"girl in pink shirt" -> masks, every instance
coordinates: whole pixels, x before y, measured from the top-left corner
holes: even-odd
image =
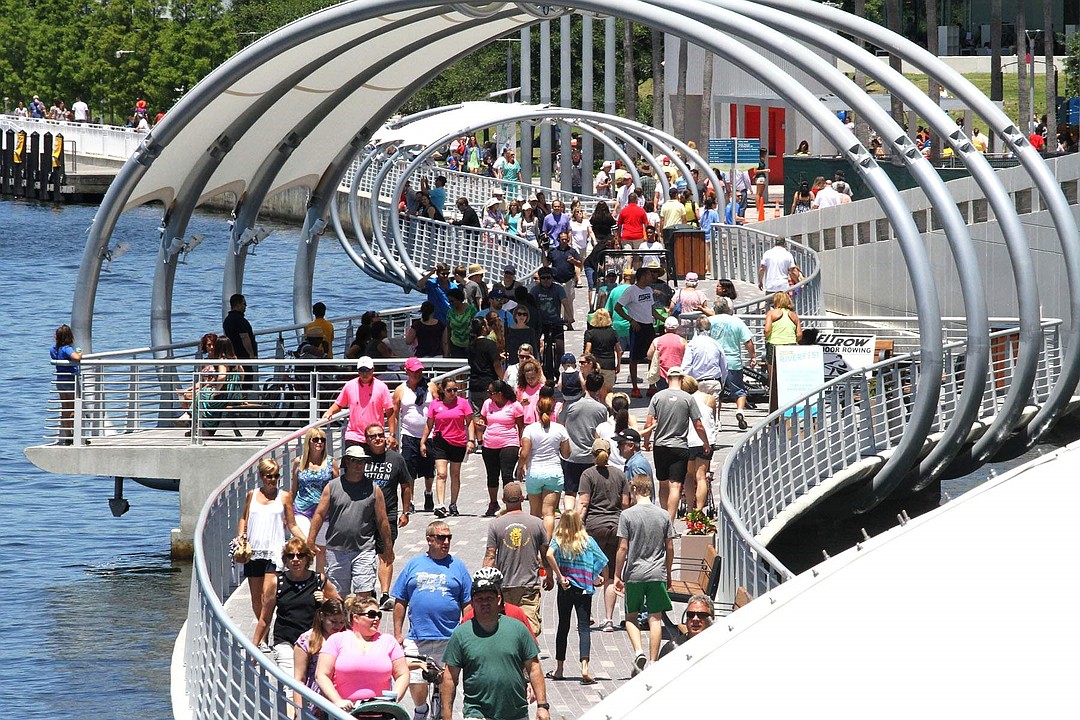
[[[494,517],[498,512],[497,492],[501,475],[503,485],[513,481],[524,423],[525,412],[521,404],[516,401],[514,389],[505,381],[496,381],[490,385],[489,396],[481,410],[481,426],[483,433],[482,453],[486,469],[489,500],[486,516]]]
[[[651,362],[655,354],[659,356],[658,363],[661,382],[657,384],[661,389],[667,387],[667,379],[668,371],[673,367],[681,365],[687,342],[678,334],[679,320],[673,317],[668,317],[665,322],[665,333],[654,341],[647,354]]]
[[[331,636],[322,646],[316,669],[316,680],[323,695],[345,712],[350,712],[357,702],[381,695],[382,691],[394,689],[399,703],[408,689],[409,674],[408,665],[402,648],[391,634],[383,634],[378,631],[382,615],[377,601],[374,597],[353,595],[345,602],[350,621],[350,628]]]
[[[438,398],[429,404],[427,424],[420,442],[421,455],[428,458],[429,448],[435,461],[436,475],[436,507],[434,513],[436,517],[458,516],[457,499],[459,494],[461,466],[467,455],[474,450],[476,433],[473,408],[467,400],[458,397],[459,387],[456,379],[446,378],[437,385]],[[445,487],[448,473],[451,481],[450,505],[448,509],[445,504]]]

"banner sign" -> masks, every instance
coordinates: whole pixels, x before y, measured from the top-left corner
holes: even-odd
[[[726,168],[737,164],[740,169],[756,168],[759,161],[761,145],[760,139],[754,138],[710,138],[708,142],[708,162],[712,165],[718,165]]]
[[[817,344],[823,347],[827,354],[834,353],[842,358],[850,370],[863,369],[873,364],[875,359],[876,335],[869,335],[842,333],[823,333],[818,335]]]
[[[824,373],[823,348],[818,345],[780,345],[775,348],[777,371],[778,406],[784,406],[806,396],[822,386],[825,381]]]

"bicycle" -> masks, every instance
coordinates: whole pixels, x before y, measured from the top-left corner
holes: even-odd
[[[557,323],[545,324],[541,332],[541,365],[546,379],[552,383],[557,381],[561,363],[561,354],[565,347],[564,332],[572,324],[565,320],[561,320]]]
[[[411,720],[413,714],[394,699],[393,691],[383,696],[357,702],[350,713],[353,717],[365,720]]]
[[[423,681],[431,686],[428,695],[428,719],[439,720],[442,716],[441,682],[443,670],[442,666],[432,657],[423,655],[407,655],[406,658],[409,662],[410,671],[416,669],[422,669]]]

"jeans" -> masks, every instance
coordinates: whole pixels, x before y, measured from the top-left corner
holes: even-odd
[[[572,609],[576,614],[577,618],[579,642],[579,659],[589,658],[591,649],[590,623],[591,615],[592,595],[586,594],[584,590],[571,584],[568,588],[559,588],[557,596],[557,606],[558,620],[555,644],[556,648],[555,655],[556,661],[565,661],[566,657],[568,635],[570,626],[570,615]]]

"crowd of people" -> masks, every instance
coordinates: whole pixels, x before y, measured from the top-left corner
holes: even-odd
[[[63,99],[55,98],[49,107],[36,93],[29,102],[19,100],[9,113],[16,118],[29,119],[44,119],[80,123],[102,123],[101,117],[92,119],[90,107],[81,96],[76,96],[75,100],[69,107]],[[149,114],[149,106],[145,99],[139,98],[131,108],[130,113],[125,118],[124,127],[135,129],[142,132],[147,132],[160,121],[165,114],[161,111],[152,120]]]

